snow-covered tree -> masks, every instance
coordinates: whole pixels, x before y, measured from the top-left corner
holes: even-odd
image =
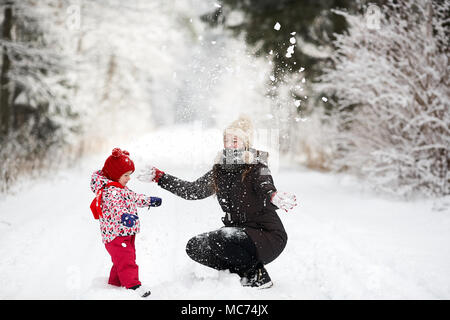
[[[79,67],[73,75],[77,84],[75,104],[84,117],[83,123],[90,140],[93,134],[101,137],[134,132],[144,126],[148,129],[153,125],[151,116],[157,117],[162,115],[152,113],[152,103],[154,91],[168,85],[173,76],[173,71],[177,65],[175,53],[183,46],[183,33],[176,27],[172,3],[160,1],[147,1],[139,0],[128,3],[117,0],[105,1],[78,1],[81,20],[80,27],[74,40],[77,44],[76,49],[79,60]],[[110,129],[115,126],[116,132]]]
[[[0,136],[4,143],[0,149],[1,175],[0,183],[3,188],[22,171],[32,171],[52,162],[52,167],[80,157],[83,152],[98,151],[131,139],[157,126],[199,120],[209,125],[221,125],[227,116],[235,118],[237,111],[251,113],[262,108],[266,68],[264,60],[254,61],[246,51],[244,43],[238,40],[231,41],[219,30],[212,30],[201,22],[199,16],[216,5],[203,0],[174,1],[156,0],[137,0],[130,2],[119,0],[19,0],[0,1],[3,17],[3,36],[1,40],[4,58],[2,79],[7,85],[2,87],[6,93],[2,96],[9,104],[1,103],[0,119],[8,118],[8,135]],[[36,133],[54,146],[52,152],[46,152]],[[27,135],[13,125],[16,120],[27,124]],[[44,150],[39,156],[29,150]]]
[[[15,1],[9,0],[1,2],[0,8],[3,15],[1,45],[2,49],[1,72],[0,125],[1,129],[0,140],[0,157],[2,164],[0,172],[1,182],[1,189],[21,171],[27,171],[41,165],[50,149],[60,146],[69,132],[73,129],[72,121],[75,117],[70,104],[72,88],[72,83],[66,78],[66,72],[73,64],[66,54],[65,46],[59,39],[63,28],[66,15],[61,9],[61,5],[67,5],[68,1],[45,0],[39,2],[28,0]]]
[[[335,159],[332,166],[337,169],[350,169],[368,178],[378,189],[406,196],[418,193],[429,195],[448,195],[450,191],[449,175],[450,157],[450,117],[449,54],[448,41],[450,37],[449,26],[450,1],[433,1],[423,0],[397,1],[389,0],[385,6],[371,8],[371,15],[353,15],[340,11],[335,12],[345,17],[349,25],[348,33],[336,36],[336,52],[331,56],[332,65],[326,69],[316,88],[335,98],[331,101],[337,106],[332,116],[339,125],[331,138],[334,144]]]

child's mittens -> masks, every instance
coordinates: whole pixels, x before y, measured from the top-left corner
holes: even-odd
[[[137,215],[129,214],[124,213],[123,215],[122,213],[121,220],[122,224],[127,227],[132,227],[134,226],[136,222],[139,218]]]
[[[164,172],[150,165],[146,165],[145,168],[141,169],[137,175],[137,179],[142,182],[158,182],[161,177],[164,173]]]
[[[271,197],[271,202],[277,207],[286,211],[293,209],[294,206],[297,206],[296,197],[294,194],[286,193],[288,192],[274,192]]]
[[[150,197],[150,203],[149,207],[157,207],[161,205],[162,201],[162,199],[157,197]]]

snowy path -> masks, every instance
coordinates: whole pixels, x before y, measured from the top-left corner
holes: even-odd
[[[132,178],[129,187],[135,191],[163,197],[163,206],[149,210],[140,209],[141,231],[137,238],[137,261],[140,268],[141,281],[153,289],[151,299],[450,299],[450,211],[433,212],[431,201],[404,202],[382,199],[349,178],[308,171],[281,168],[273,177],[279,190],[288,190],[297,194],[301,205],[292,213],[279,212],[289,236],[288,244],[281,256],[267,267],[275,285],[267,291],[241,287],[236,275],[209,269],[192,262],[183,251],[187,240],[194,235],[220,227],[221,210],[213,197],[199,201],[187,201],[176,197],[152,184],[143,184]],[[0,299],[133,299],[137,298],[124,289],[110,287],[106,283],[110,267],[110,259],[100,240],[98,224],[92,217],[88,207],[93,196],[89,188],[90,173],[101,166],[104,157],[83,160],[76,168],[55,173],[48,181],[35,181],[16,194],[0,198]],[[152,145],[160,143],[162,157],[150,156],[160,168],[185,179],[195,179],[205,170],[201,165],[192,170],[178,166],[183,162],[173,158],[173,147],[182,152],[187,140],[152,139]],[[130,151],[142,163],[146,148],[141,140],[134,143]]]

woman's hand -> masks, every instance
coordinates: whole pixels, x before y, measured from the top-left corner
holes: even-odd
[[[160,178],[164,175],[164,172],[150,165],[148,165],[142,169],[138,172],[137,179],[142,182],[158,182]]]
[[[294,206],[297,206],[296,197],[294,194],[292,194],[285,192],[274,192],[271,197],[271,202],[277,207],[286,211],[293,209]]]

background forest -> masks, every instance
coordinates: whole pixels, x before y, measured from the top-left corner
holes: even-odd
[[[240,112],[251,113],[259,127],[275,129],[279,132],[278,150],[282,158],[309,168],[338,172],[349,172],[365,179],[377,190],[400,196],[444,196],[449,194],[449,152],[450,138],[448,45],[449,33],[449,1],[399,1],[295,0],[150,1],[138,0],[128,3],[116,0],[93,1],[85,0],[2,0],[0,95],[0,187],[4,192],[21,176],[38,175],[50,167],[69,165],[85,153],[104,151],[111,141],[122,140],[164,127],[200,121],[205,128],[221,128]]]

